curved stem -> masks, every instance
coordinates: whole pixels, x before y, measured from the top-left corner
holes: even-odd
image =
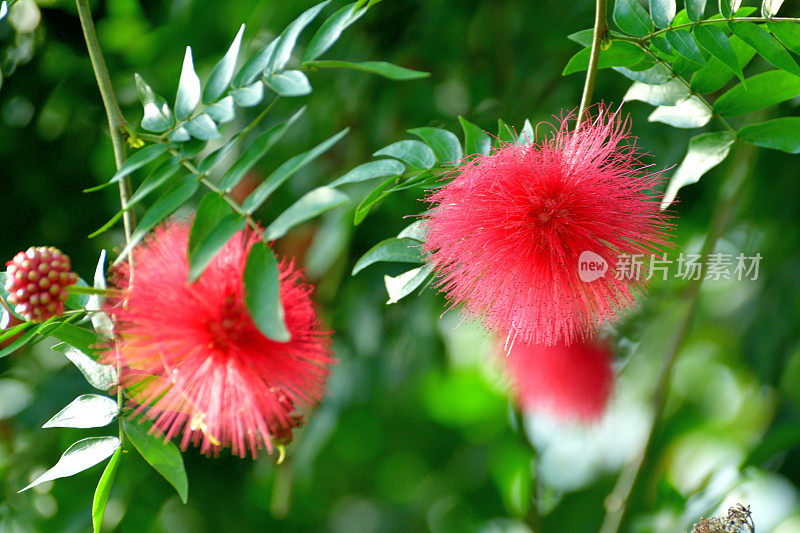
[[[606,0],[596,0],[595,13],[595,21],[589,63],[580,104],[577,116],[576,130],[580,127],[585,113],[586,108],[590,105],[598,68],[601,44],[608,30],[606,15]]]

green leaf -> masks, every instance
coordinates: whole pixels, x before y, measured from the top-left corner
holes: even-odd
[[[305,112],[305,106],[299,110],[286,121],[275,125],[255,139],[252,143],[231,167],[222,179],[219,185],[219,189],[229,192],[236,186],[247,173],[270,149],[279,140],[280,140],[290,126],[294,124]]]
[[[274,72],[282,70],[286,65],[290,58],[298,37],[305,27],[316,18],[316,17],[329,2],[330,0],[325,1],[315,5],[304,12],[286,28],[280,37],[274,53],[270,58],[265,69],[265,75],[269,76]]]
[[[676,52],[690,61],[702,66],[706,63],[693,37],[688,31],[682,30],[670,30],[665,35],[667,40],[672,47]]]
[[[118,437],[91,437],[80,440],[68,448],[54,466],[20,491],[24,491],[45,482],[77,474],[101,462],[113,454],[121,446]]]
[[[32,328],[27,331],[18,338],[0,350],[0,358],[3,358],[13,353],[18,349],[30,342],[36,335],[36,329]],[[0,339],[4,338],[8,338],[26,329],[32,325],[26,322],[11,329],[0,335]]]
[[[393,176],[384,181],[376,188],[368,194],[356,208],[354,212],[354,225],[360,224],[369,213],[373,206],[383,199],[388,194],[387,189],[393,185],[394,185],[398,178]]]
[[[790,50],[796,54],[800,54],[800,25],[793,22],[785,21],[776,21],[772,20],[766,23],[769,31]]]
[[[598,64],[599,69],[615,67],[630,67],[637,64],[646,57],[646,53],[636,44],[630,42],[619,40],[612,40],[608,48],[606,49],[601,48]],[[569,61],[561,75],[567,75],[572,73],[584,71],[588,69],[590,54],[590,48],[585,48],[573,56]]]
[[[382,76],[392,80],[401,81],[419,79],[429,77],[430,73],[413,70],[386,62],[376,61],[353,62],[338,60],[317,60],[302,63],[304,67],[327,68],[342,68],[362,71]]]
[[[753,112],[793,98],[800,95],[800,78],[781,70],[771,70],[749,77],[746,84],[737,84],[717,99],[714,104],[714,110],[722,116],[735,116]]]
[[[634,81],[652,85],[660,85],[666,83],[672,78],[672,74],[667,66],[662,63],[659,63],[648,69],[641,71],[637,71],[622,67],[614,67],[614,70]]]
[[[709,170],[723,161],[728,154],[735,139],[734,135],[728,132],[716,132],[697,135],[690,140],[686,156],[674,173],[669,183],[661,204],[661,209],[666,209],[674,200],[678,192],[683,186],[695,183]]]
[[[108,185],[115,183],[163,155],[168,149],[168,145],[164,144],[155,144],[143,148],[135,153],[126,160],[108,182],[105,184],[87,189],[83,192],[90,192],[101,189]]]
[[[228,88],[233,77],[234,71],[240,48],[245,26],[243,23],[228,50],[212,71],[202,95],[202,102],[207,105],[219,99]]]
[[[330,184],[333,187],[348,183],[355,183],[377,178],[384,178],[390,176],[395,176],[403,174],[406,170],[405,165],[398,161],[393,159],[384,159],[365,163],[353,169]]]
[[[8,4],[6,0],[4,0],[0,5],[0,21],[1,21],[7,16],[8,12]]]
[[[265,242],[256,242],[252,247],[246,263],[244,276],[245,302],[252,319],[261,332],[267,337],[278,342],[287,342],[291,339],[291,335],[285,323],[284,309],[280,297],[280,287],[278,263],[272,251]]]
[[[649,34],[653,29],[652,22],[645,9],[639,4],[638,0],[616,0],[613,15],[613,19],[615,23],[623,32],[636,36],[643,36]]]
[[[650,12],[653,21],[658,28],[667,28],[676,15],[676,0],[649,0]]]
[[[779,150],[794,154],[800,153],[800,117],[783,117],[745,126],[737,132],[742,139],[755,145],[761,147]]]
[[[528,119],[525,119],[522,129],[516,141],[517,145],[524,143],[529,144],[533,143],[534,139],[534,131],[533,127],[531,123]]]
[[[198,172],[201,174],[206,174],[226,157],[237,145],[241,139],[240,134],[236,134],[222,146],[205,156],[198,166]]]
[[[715,92],[727,84],[733,76],[733,72],[718,59],[711,57],[707,62],[707,64],[696,72],[691,79],[691,89],[699,93],[704,94]],[[755,50],[736,36],[732,36],[729,41],[736,55],[740,68],[744,68],[748,64],[755,54]]]
[[[192,249],[189,258],[190,269],[189,272],[189,282],[196,282],[202,274],[206,267],[213,259],[217,253],[231,238],[236,233],[244,228],[246,221],[239,214],[231,213],[219,221],[199,242],[196,247]]]
[[[776,15],[782,4],[784,0],[762,0],[761,12],[763,17],[766,18],[771,18]]]
[[[219,138],[221,135],[215,123],[208,114],[203,113],[186,122],[184,126],[192,137],[205,141]]]
[[[695,22],[701,20],[703,17],[706,5],[706,0],[685,0],[686,11],[689,19]]]
[[[161,438],[151,433],[141,424],[126,418],[123,422],[124,432],[133,445],[145,460],[149,464],[176,489],[182,501],[186,503],[188,495],[188,483],[182,457],[177,447],[171,442],[166,442]]]
[[[200,102],[201,96],[201,82],[194,69],[191,47],[187,46],[181,73],[176,97],[175,108],[175,115],[179,121],[186,120],[194,111]]]
[[[248,213],[252,213],[268,198],[270,194],[301,168],[316,158],[329,149],[349,132],[349,128],[346,128],[332,137],[309,150],[291,158],[280,166],[246,198],[242,205],[243,210]]]
[[[64,342],[85,353],[94,353],[95,349],[94,347],[99,341],[97,334],[85,328],[71,324],[65,323],[60,323],[59,327],[45,330],[47,335],[51,336],[60,341]]]
[[[119,413],[117,401],[109,397],[93,394],[86,394],[78,397],[44,424],[43,428],[63,427],[78,428],[86,428],[103,427],[111,423]]]
[[[174,125],[174,118],[165,99],[155,93],[139,74],[135,74],[134,77],[138,95],[143,107],[144,115],[141,122],[142,128],[146,130],[160,133],[166,131]]]
[[[232,87],[239,88],[253,84],[262,74],[274,52],[277,45],[281,38],[280,35],[255,54],[248,60],[244,64],[234,78],[232,82]]]
[[[302,72],[298,70],[290,70],[274,74],[265,80],[265,84],[277,94],[283,97],[295,97],[302,96],[312,93],[312,88],[306,75]]]
[[[721,15],[725,18],[731,18],[732,14],[736,12],[741,4],[742,0],[719,0],[719,8]]]
[[[220,195],[213,192],[207,192],[202,198],[199,203],[192,223],[189,236],[187,250],[187,256],[191,257],[197,247],[219,223],[224,218],[232,213],[232,209],[224,199]]]
[[[395,262],[422,263],[421,259],[420,242],[409,238],[397,238],[393,237],[382,241],[375,245],[360,258],[353,267],[352,275],[355,275],[366,267],[378,262]]]
[[[473,124],[463,117],[459,116],[458,118],[464,132],[465,138],[464,146],[466,155],[479,154],[485,155],[489,153],[491,149],[491,137],[479,127]]]
[[[223,124],[232,121],[235,117],[235,102],[232,96],[228,95],[221,99],[215,103],[205,108],[205,112],[212,120],[218,124]]]
[[[742,69],[737,56],[723,31],[715,26],[706,26],[698,25],[694,27],[694,36],[699,46],[706,50],[709,54],[720,61],[738,77],[742,80],[744,80]]]
[[[178,171],[182,167],[180,157],[176,156],[165,161],[155,169],[148,175],[128,201],[128,205],[132,206],[137,204],[151,192],[170,180]]]
[[[246,86],[232,90],[230,94],[238,106],[243,107],[252,107],[259,104],[264,99],[264,84],[260,81],[256,82]]]
[[[571,34],[567,36],[567,40],[568,39],[579,44],[584,47],[589,47],[593,40],[593,28],[589,28]]]
[[[660,122],[680,128],[695,128],[705,126],[710,120],[712,116],[712,112],[705,103],[695,96],[689,98],[673,106],[661,106],[656,108],[648,117],[648,121],[653,122]]]
[[[114,324],[107,314],[103,310],[103,305],[104,297],[100,295],[91,295],[85,306],[87,311],[94,311],[91,315],[91,322],[96,333],[109,339],[114,336]],[[101,250],[95,270],[93,282],[93,287],[97,289],[107,289],[105,275],[106,250]],[[84,346],[65,341],[83,350]],[[98,342],[96,340],[91,344],[86,347],[90,348]]]
[[[425,241],[427,233],[427,224],[425,220],[417,220],[402,230],[396,237],[400,239],[405,238],[410,238],[421,242]]]
[[[302,56],[301,62],[305,63],[316,59],[322,55],[337,41],[344,29],[354,23],[367,12],[367,8],[356,9],[356,4],[352,3],[340,9],[325,21],[312,38],[305,50]]]
[[[728,23],[732,32],[756,50],[766,61],[779,68],[798,76],[800,76],[800,67],[787,50],[765,30],[761,27],[750,22]]]
[[[189,175],[185,177],[178,185],[165,195],[161,197],[146,211],[132,235],[130,241],[117,258],[114,263],[118,264],[127,257],[128,253],[146,236],[148,232],[165,218],[173,213],[192,197],[197,190],[199,185],[194,176]]]
[[[92,358],[82,351],[67,344],[63,343],[52,347],[53,349],[62,353],[77,367],[84,376],[91,386],[99,390],[107,391],[117,384],[117,373],[114,367],[109,365],[102,365],[98,363]]]
[[[457,136],[451,132],[443,129],[430,127],[423,127],[408,130],[408,132],[422,139],[432,150],[437,160],[443,163],[457,163],[461,160],[462,156],[461,144]]]
[[[278,216],[265,230],[265,240],[270,241],[277,239],[283,236],[292,228],[327,211],[349,202],[349,196],[329,186],[323,186],[308,192]]]
[[[92,512],[93,533],[101,533],[101,528],[106,506],[115,477],[122,451],[121,447],[114,452],[101,477],[95,491],[93,501]]]
[[[373,156],[387,156],[396,158],[418,169],[430,169],[436,162],[436,157],[432,149],[422,142],[414,140],[402,140],[394,143],[374,153]]]
[[[650,85],[638,82],[634,82],[624,96],[622,101],[631,101],[635,100],[642,101],[657,106],[673,106],[686,99],[690,96],[690,90],[679,78],[674,78],[664,84],[660,85]]]
[[[384,282],[389,298],[386,304],[394,304],[412,292],[425,282],[431,274],[431,269],[429,265],[424,266],[413,269],[394,277],[384,275]]]

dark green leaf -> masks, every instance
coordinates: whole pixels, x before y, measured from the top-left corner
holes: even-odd
[[[269,76],[273,73],[282,70],[286,65],[290,58],[298,37],[303,30],[322,10],[331,0],[326,0],[308,9],[304,12],[288,26],[281,35],[275,49],[274,53],[270,58],[265,69],[265,75]]]
[[[697,21],[702,19],[703,17],[706,5],[706,0],[685,0],[686,11],[689,19],[692,21]]]
[[[701,133],[690,140],[686,156],[671,178],[661,204],[661,209],[667,208],[675,198],[679,189],[686,185],[695,183],[709,170],[717,165],[726,158],[735,139],[734,135],[728,132]]]
[[[421,263],[421,245],[419,241],[408,238],[397,238],[393,237],[380,242],[374,246],[361,257],[356,263],[352,271],[353,276],[365,268],[377,262],[394,262]]]
[[[296,70],[290,70],[274,74],[268,78],[265,78],[265,84],[277,94],[283,97],[295,97],[302,96],[312,93],[312,88],[308,79],[303,72]]]
[[[233,88],[238,88],[252,84],[261,76],[274,52],[277,45],[281,37],[279,36],[272,41],[249,59],[245,63],[233,79],[232,84]]]
[[[374,153],[373,156],[387,156],[396,158],[418,169],[430,169],[436,162],[436,157],[432,149],[422,142],[414,140],[402,140],[394,143]]]
[[[227,89],[232,79],[239,52],[245,26],[243,23],[227,52],[214,68],[207,82],[202,95],[202,100],[204,104],[208,105],[220,98]]]
[[[135,82],[140,100],[143,106],[144,115],[141,122],[142,128],[146,130],[160,133],[168,130],[174,123],[174,118],[165,99],[155,93],[149,85],[145,82],[141,76],[135,73]]]
[[[186,120],[194,111],[200,102],[201,96],[201,83],[194,69],[191,47],[187,46],[178,87],[175,106],[175,115],[179,121]]]
[[[399,81],[419,79],[428,77],[430,74],[426,72],[416,71],[386,62],[374,61],[355,62],[336,60],[320,60],[318,61],[309,61],[302,64],[306,67],[327,68],[342,68],[362,71],[379,75],[390,79]]]
[[[92,386],[99,390],[107,391],[117,384],[117,374],[115,368],[109,365],[102,365],[98,363],[92,358],[82,351],[65,343],[55,345],[52,349],[62,353],[77,367]]]
[[[699,25],[694,27],[694,36],[698,44],[712,56],[720,61],[738,77],[742,80],[744,80],[742,69],[737,56],[723,31],[715,26],[705,26]]]
[[[579,31],[574,33],[567,36],[568,39],[579,44],[584,47],[589,47],[593,40],[593,28],[588,29]]]
[[[613,15],[613,19],[615,23],[623,32],[636,36],[643,36],[649,34],[653,29],[652,22],[646,11],[637,0],[616,0]]]
[[[186,122],[184,126],[192,137],[205,141],[211,140],[220,137],[220,133],[217,128],[216,124],[209,115],[203,113]]]
[[[188,483],[182,457],[177,447],[172,442],[166,442],[161,438],[149,432],[143,425],[126,418],[123,422],[124,432],[133,445],[145,460],[150,465],[176,489],[182,501],[186,503],[188,495]]]
[[[491,137],[479,127],[460,116],[459,121],[462,127],[465,137],[465,155],[480,154],[487,155],[491,149]]]
[[[752,76],[747,80],[747,84],[738,84],[719,97],[714,104],[715,111],[724,116],[736,116],[759,110],[793,98],[800,95],[800,78],[781,70],[772,70]]]
[[[410,129],[408,132],[419,137],[432,149],[436,159],[443,163],[456,163],[460,161],[462,157],[462,151],[460,142],[457,136],[451,132],[443,129],[428,127]]]
[[[93,533],[101,533],[101,528],[106,506],[115,477],[122,451],[121,447],[114,452],[101,477],[95,491],[93,501],[92,512]]]
[[[248,213],[252,213],[268,198],[270,194],[301,168],[316,158],[329,149],[348,133],[349,127],[311,149],[291,158],[279,167],[245,199],[242,205],[243,210]]]
[[[148,175],[128,201],[129,206],[135,205],[148,195],[148,194],[168,181],[176,174],[181,167],[181,162],[180,157],[176,156],[165,161],[155,169]]]
[[[43,428],[63,427],[78,428],[86,428],[103,427],[111,423],[119,413],[119,408],[115,399],[105,396],[93,394],[86,394],[78,397],[44,424]]]
[[[329,186],[323,186],[312,190],[304,195],[292,205],[279,215],[265,230],[265,240],[271,241],[280,238],[292,228],[327,211],[349,202],[349,197],[343,193]]]
[[[230,94],[238,106],[243,107],[251,107],[259,104],[264,99],[264,85],[260,80],[249,85],[232,90]]]
[[[221,147],[206,155],[197,167],[200,174],[206,174],[224,159],[238,143],[241,139],[239,133],[230,139]]]
[[[105,184],[85,190],[85,192],[90,192],[104,187],[111,184],[115,183],[163,155],[168,149],[168,145],[164,144],[155,144],[143,148],[136,152],[125,161],[111,179]]]
[[[99,463],[113,454],[121,446],[118,437],[93,437],[80,440],[68,448],[60,458],[56,465],[40,476],[19,492],[24,491],[45,482],[77,474]]]
[[[247,260],[244,276],[245,300],[247,308],[254,322],[261,332],[267,337],[278,342],[287,342],[292,339],[285,322],[284,310],[280,297],[280,288],[278,264],[273,252],[265,242],[256,242],[252,247]]]
[[[800,67],[787,50],[769,33],[761,27],[750,22],[729,23],[732,32],[752,47],[767,61],[773,65],[795,75],[800,76]]]
[[[189,273],[189,282],[196,282],[202,274],[207,265],[211,262],[217,253],[231,238],[234,234],[244,228],[246,220],[236,213],[231,213],[221,220],[212,228],[207,233],[190,252],[189,259],[190,268]]]
[[[705,65],[706,62],[701,53],[693,37],[688,31],[682,30],[671,30],[666,33],[666,39],[677,53],[689,60],[700,65]]]
[[[744,140],[753,144],[761,147],[779,150],[794,154],[800,153],[800,117],[783,117],[755,124],[748,125],[739,130],[739,136]]]
[[[301,62],[305,62],[317,59],[323,54],[337,41],[344,29],[345,29],[359,19],[367,12],[367,8],[356,9],[356,4],[352,3],[340,9],[325,21],[312,38],[305,50],[302,56]]]
[[[599,69],[615,67],[630,67],[640,62],[646,55],[644,51],[634,43],[618,40],[612,40],[610,46],[606,49],[601,49],[598,64]],[[572,73],[584,71],[588,68],[590,56],[590,49],[585,48],[574,55],[569,61],[561,75],[567,75]]]
[[[772,34],[781,41],[783,45],[796,54],[800,54],[800,25],[793,22],[785,21],[776,21],[772,20],[767,23],[767,27]]]
[[[386,192],[390,187],[396,183],[398,177],[390,177],[368,194],[356,208],[354,212],[354,224],[356,225],[360,224],[369,213],[373,206],[382,200],[382,199],[392,191]]]
[[[343,184],[360,182],[377,178],[384,178],[390,176],[396,176],[404,173],[406,169],[402,163],[393,159],[384,159],[365,163],[355,168],[339,178],[333,181],[329,186],[339,186]]]
[[[232,209],[224,199],[220,195],[213,192],[207,192],[202,198],[199,203],[192,224],[188,240],[187,253],[189,257],[193,254],[198,245],[205,239],[214,227],[216,227],[221,220],[232,213]]]
[[[705,66],[698,70],[693,76],[691,80],[691,89],[701,94],[705,94],[714,92],[725,86],[733,76],[733,72],[718,59],[711,57]],[[729,41],[736,55],[740,68],[744,68],[755,55],[755,50],[736,36],[732,36]]]
[[[729,18],[733,15],[731,14],[736,12],[741,4],[742,0],[719,0],[719,4],[720,14],[725,18]]]

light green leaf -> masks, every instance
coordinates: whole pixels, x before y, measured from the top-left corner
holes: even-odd
[[[676,15],[676,0],[649,0],[650,12],[653,21],[658,28],[667,28]]]
[[[223,124],[232,121],[235,117],[235,103],[233,97],[229,95],[221,99],[217,102],[209,106],[205,109],[205,113],[215,122],[219,124]]]
[[[165,99],[155,93],[139,74],[134,74],[135,82],[139,98],[143,106],[144,115],[141,122],[142,128],[146,130],[160,133],[166,131],[174,125],[174,118]]]
[[[265,242],[256,242],[252,247],[247,260],[244,276],[245,300],[247,308],[255,324],[266,337],[278,342],[287,342],[291,339],[291,335],[285,323],[284,309],[280,297],[280,286],[278,264],[273,252]]]
[[[666,209],[674,200],[679,190],[684,186],[695,183],[708,171],[723,161],[728,154],[735,139],[734,135],[728,132],[716,132],[712,133],[703,133],[692,138],[689,143],[687,154],[682,162],[673,174],[661,203],[661,209]]]
[[[443,163],[456,163],[460,161],[462,157],[461,143],[456,135],[449,131],[443,129],[430,127],[422,127],[408,130],[408,132],[422,139],[432,150],[437,160]]]
[[[418,220],[403,229],[397,236],[398,239],[408,238],[416,240],[420,242],[424,242],[427,234],[427,224],[425,220]]]
[[[62,322],[49,325],[38,332],[41,334],[51,336],[85,353],[94,353],[94,347],[99,341],[97,334],[85,328],[68,323]]]
[[[690,61],[702,66],[706,63],[693,37],[688,31],[682,30],[671,30],[666,33],[665,36],[671,47],[679,54]]]
[[[246,198],[242,205],[243,210],[248,213],[252,213],[268,198],[270,194],[301,168],[316,158],[329,149],[349,132],[349,128],[346,128],[332,137],[309,150],[291,158],[280,166]]]
[[[191,136],[188,131],[184,126],[179,126],[168,134],[168,138],[171,142],[176,143],[186,142],[191,140]]]
[[[8,12],[8,6],[7,1],[3,0],[0,4],[0,21],[1,21],[7,16]]]
[[[800,76],[800,67],[788,51],[769,33],[761,27],[750,22],[728,23],[732,32],[756,50],[766,61],[779,68],[798,76]]]
[[[616,40],[612,40],[608,48],[601,48],[598,64],[599,69],[615,67],[631,67],[638,64],[646,57],[646,53],[637,45],[628,41]],[[566,75],[587,70],[590,58],[590,48],[585,48],[577,53],[569,60],[561,75]]]
[[[770,18],[776,15],[782,4],[784,0],[763,0],[761,10],[762,16],[765,18]]]
[[[330,184],[333,187],[348,183],[355,183],[377,178],[384,178],[390,176],[395,176],[403,174],[406,170],[405,165],[398,161],[393,159],[384,159],[365,163],[353,169]]]
[[[302,96],[312,93],[312,88],[307,77],[303,72],[296,70],[290,70],[274,74],[270,77],[265,79],[265,84],[277,94],[283,97],[295,97]]]
[[[632,80],[651,85],[661,85],[667,82],[672,78],[672,74],[667,66],[662,63],[659,63],[654,66],[646,70],[640,71],[636,71],[623,67],[614,67],[614,70]]]
[[[178,87],[175,106],[175,116],[182,121],[187,119],[194,111],[200,102],[201,96],[201,82],[194,69],[191,47],[187,46]]]
[[[56,465],[40,476],[19,492],[24,491],[45,482],[77,474],[101,462],[113,454],[121,446],[118,437],[92,437],[80,440],[68,448],[61,457]]]
[[[525,144],[529,144],[533,143],[534,139],[534,132],[533,127],[531,123],[528,119],[525,119],[522,129],[516,142],[517,145]]]
[[[655,106],[673,106],[686,99],[690,96],[690,90],[679,78],[674,78],[664,84],[658,85],[650,85],[638,82],[634,82],[624,96],[622,101],[630,101],[637,100],[645,102]]]
[[[773,20],[766,23],[769,30],[777,39],[781,41],[783,45],[796,54],[800,54],[800,25],[793,22],[785,21],[775,21]]]
[[[219,188],[227,192],[232,190],[258,161],[262,159],[274,144],[280,140],[290,126],[294,124],[305,113],[305,106],[294,114],[285,122],[277,124],[257,137],[239,158],[231,167],[222,179],[220,183]]]
[[[308,192],[278,216],[265,230],[265,240],[270,241],[277,239],[283,236],[292,228],[327,211],[349,202],[349,197],[343,193],[329,186],[323,186]]]
[[[260,81],[251,84],[231,91],[230,94],[238,106],[243,107],[252,107],[259,104],[264,99],[264,84]]]
[[[436,162],[436,157],[432,149],[422,142],[414,140],[402,140],[394,143],[374,153],[373,156],[387,156],[396,158],[418,169],[430,169]]]
[[[141,424],[126,418],[123,422],[124,432],[133,445],[145,460],[150,465],[176,489],[183,503],[186,503],[188,495],[188,482],[182,458],[177,446],[171,442],[166,442],[161,438],[151,433]]]
[[[695,128],[704,126],[711,120],[712,113],[708,106],[695,96],[693,96],[673,106],[659,106],[648,116],[648,121],[653,122],[660,122],[680,128]]]
[[[645,36],[653,30],[652,22],[645,9],[639,4],[638,0],[616,0],[613,15],[613,19],[615,23],[623,32],[636,36]]]
[[[249,59],[245,63],[234,78],[231,85],[235,88],[251,85],[261,76],[274,52],[276,47],[282,37],[279,36],[272,41]]]
[[[720,61],[714,57],[710,57],[705,66],[700,69],[692,76],[691,83],[692,90],[702,94],[712,93],[718,90],[727,84],[734,75],[732,71]],[[748,64],[755,54],[755,50],[740,39],[734,35],[729,41],[736,55],[740,68],[744,68]]]
[[[489,153],[491,149],[491,137],[485,132],[477,126],[473,124],[463,117],[459,116],[459,120],[465,135],[465,155],[480,154],[485,155]]]
[[[749,77],[746,85],[738,84],[719,97],[714,104],[715,111],[724,116],[735,116],[759,110],[793,98],[800,95],[800,78],[781,70],[771,70]]]
[[[67,344],[62,343],[53,347],[53,350],[61,352],[79,369],[89,383],[98,390],[107,391],[116,385],[118,379],[116,371],[113,366],[100,364],[80,350]]]
[[[207,141],[220,137],[220,134],[214,121],[207,114],[203,113],[193,118],[184,125],[184,126],[191,136],[201,140]]]
[[[698,25],[694,27],[693,33],[698,45],[704,49],[712,56],[719,60],[737,76],[742,80],[744,80],[742,69],[737,56],[723,31],[715,26],[709,26]]]
[[[229,86],[232,79],[241,44],[242,39],[245,28],[245,24],[242,24],[230,47],[224,56],[214,68],[208,80],[202,96],[203,103],[207,105],[219,99]]]
[[[189,258],[190,269],[189,272],[189,282],[196,282],[202,274],[206,267],[213,259],[217,253],[231,238],[236,233],[244,228],[246,220],[236,213],[231,213],[223,218],[207,232],[194,248],[190,251]]]
[[[364,15],[368,11],[367,7],[356,9],[356,3],[352,3],[340,9],[325,21],[312,38],[305,50],[302,56],[301,62],[305,62],[317,59],[322,55],[337,41],[344,29],[345,29]]]
[[[382,76],[392,80],[401,81],[419,79],[428,77],[430,73],[413,70],[386,62],[376,61],[353,62],[337,60],[320,60],[304,62],[303,66],[307,67],[324,68],[342,68],[362,71]]]
[[[84,428],[104,427],[112,422],[119,412],[119,408],[116,401],[110,397],[93,394],[86,394],[78,397],[44,424],[43,428],[61,427]]]
[[[268,76],[275,72],[282,70],[286,65],[290,58],[298,37],[303,30],[322,10],[331,0],[325,0],[325,1],[315,5],[304,12],[286,28],[280,37],[274,53],[268,62],[264,73]]]
[[[101,335],[109,339],[113,337],[114,326],[113,322],[106,313],[102,311],[104,297],[100,295],[91,295],[88,300],[85,306],[87,311],[94,311],[91,316],[91,322],[96,332]],[[94,272],[93,287],[97,289],[106,289],[107,287],[105,276],[105,271],[106,251],[102,249]],[[95,335],[95,340],[85,345],[77,344],[67,339],[59,337],[59,339],[83,350],[90,349],[92,345],[96,344],[97,340]]]
[[[800,153],[800,117],[785,117],[774,119],[759,123],[748,125],[739,130],[739,136],[744,140],[758,146],[766,148],[775,149],[794,154]]]
[[[685,0],[685,4],[688,17],[692,21],[700,21],[703,17],[706,5],[706,0]]]
[[[155,160],[167,152],[168,148],[167,144],[155,144],[143,148],[136,152],[123,163],[118,170],[106,184],[87,189],[83,192],[91,192],[99,189],[111,184],[115,183],[151,162]]]
[[[416,268],[394,277],[384,275],[384,281],[389,298],[386,304],[394,304],[412,292],[425,282],[431,274],[431,269],[429,265]]]
[[[115,477],[122,451],[120,446],[113,454],[100,479],[95,491],[93,500],[92,511],[93,533],[101,533],[101,528],[106,506]]]
[[[352,271],[352,275],[355,275],[366,267],[378,262],[396,262],[421,263],[421,242],[408,238],[395,238],[393,237],[380,242],[374,246],[361,257],[356,263]]]

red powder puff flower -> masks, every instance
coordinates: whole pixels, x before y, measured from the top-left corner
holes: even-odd
[[[220,448],[230,446],[234,454],[244,457],[249,449],[254,458],[262,445],[272,452],[272,443],[290,442],[293,429],[303,421],[295,412],[297,405],[311,405],[322,397],[329,364],[333,363],[329,332],[322,329],[310,296],[312,289],[289,262],[280,263],[280,297],[291,340],[285,343],[273,341],[258,331],[244,304],[243,277],[248,251],[259,238],[252,233],[237,232],[208,266],[196,283],[188,283],[188,226],[176,222],[163,225],[133,253],[135,276],[130,284],[130,266],[124,263],[115,273],[115,284],[123,290],[127,303],[111,301],[106,310],[118,320],[118,340],[104,360],[121,364],[120,382],[136,407],[134,414],[144,412],[146,417],[154,420],[153,430],[169,439],[182,431],[181,446],[185,450],[191,442],[205,453],[217,454]]]
[[[604,411],[612,392],[614,376],[611,366],[611,354],[605,346],[593,343],[576,342],[568,346],[560,345],[550,347],[516,342],[508,352],[500,355],[515,387],[520,404],[524,410],[533,412],[542,411],[567,419],[588,422],[598,419]]]
[[[564,119],[556,135],[531,144],[506,144],[489,155],[467,160],[456,171],[457,176],[448,184],[428,195],[432,208],[427,215],[428,232],[425,248],[439,277],[438,286],[454,304],[462,304],[471,315],[481,317],[489,330],[523,342],[551,345],[589,338],[602,321],[618,318],[635,304],[635,297],[645,289],[646,281],[631,271],[617,278],[618,257],[649,254],[668,244],[665,230],[669,225],[660,209],[653,189],[661,174],[648,172],[629,134],[629,123],[601,108],[594,119],[585,122],[577,132],[569,129],[574,121]]]

